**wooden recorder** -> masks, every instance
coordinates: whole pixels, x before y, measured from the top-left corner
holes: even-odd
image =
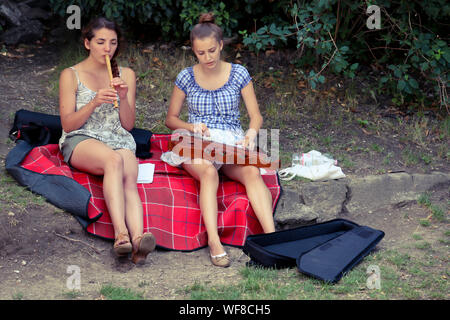
[[[251,165],[261,168],[279,169],[281,165],[280,160],[272,161],[265,153],[257,151],[253,151],[239,147],[202,139],[202,137],[182,135],[173,135],[171,140],[169,142],[169,150],[180,156],[192,159],[197,159],[199,158],[226,164]]]
[[[109,60],[109,55],[105,55],[105,62],[107,67],[108,73],[111,82],[113,79],[113,71],[111,65],[110,58]],[[119,107],[118,102],[117,100],[114,100],[114,107],[117,108]],[[117,68],[117,65],[114,66]]]

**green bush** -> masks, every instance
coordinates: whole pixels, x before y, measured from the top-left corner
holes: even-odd
[[[246,30],[239,31],[243,37],[243,43],[256,52],[272,47],[277,47],[288,44],[288,38],[294,38],[300,56],[294,63],[313,88],[319,83],[325,83],[324,71],[328,68],[331,72],[353,78],[361,64],[369,65],[381,69],[384,74],[380,77],[378,89],[391,93],[394,97],[393,102],[399,104],[407,102],[418,101],[424,104],[433,102],[430,96],[439,97],[439,104],[449,112],[447,88],[450,80],[450,50],[447,42],[443,37],[448,35],[448,21],[450,14],[450,5],[444,0],[418,1],[420,2],[380,0],[375,3],[381,8],[381,28],[377,30],[369,30],[365,24],[369,16],[365,11],[372,1],[350,1],[330,0],[310,1],[294,1],[282,1],[287,9],[286,21],[290,24],[282,24],[270,23],[251,33]],[[302,70],[313,66],[307,74]]]
[[[66,16],[66,10],[68,6],[73,5],[79,6],[81,10],[81,19],[83,24],[88,22],[92,18],[100,15],[112,20],[123,26],[127,26],[127,31],[155,31],[164,34],[169,34],[175,32],[175,36],[179,37],[179,31],[176,27],[179,20],[178,15],[182,1],[178,0],[138,0],[134,1],[128,0],[50,0],[51,5],[54,12],[62,17]]]

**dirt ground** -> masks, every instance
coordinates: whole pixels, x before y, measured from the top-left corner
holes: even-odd
[[[144,266],[136,267],[128,260],[119,260],[113,255],[111,242],[88,235],[71,215],[45,202],[38,204],[31,203],[19,209],[12,207],[0,197],[0,299],[69,299],[67,283],[72,274],[67,268],[74,265],[79,267],[81,283],[81,293],[78,299],[101,299],[100,288],[107,283],[141,292],[146,299],[183,299],[188,297],[183,288],[198,282],[214,285],[232,283],[240,279],[240,270],[248,260],[239,248],[227,247],[232,259],[232,266],[226,269],[211,266],[206,248],[191,253],[157,250],[149,255],[147,262]],[[14,144],[7,139],[15,111],[23,108],[57,115],[57,100],[47,95],[47,87],[57,62],[57,53],[50,47],[32,46],[23,50],[9,50],[10,56],[0,56],[0,173],[3,183],[9,179],[4,167],[5,157]],[[387,234],[378,247],[380,250],[401,247],[411,241],[411,234],[421,228],[416,221],[429,217],[428,210],[414,201],[366,214],[346,214],[343,218],[383,230]],[[401,159],[394,158],[389,168],[382,168],[382,159],[369,159],[366,152],[359,156],[353,155],[354,166],[345,170],[349,177],[353,175],[373,174],[382,169],[386,171],[402,169]],[[448,186],[434,190],[431,194],[431,200],[446,205],[449,197]],[[447,170],[448,162],[435,162],[433,167],[422,170],[420,165],[408,167],[410,171]],[[398,143],[387,135],[376,139],[389,141],[393,148]],[[436,225],[444,231],[447,225]],[[424,233],[424,238],[433,237]]]

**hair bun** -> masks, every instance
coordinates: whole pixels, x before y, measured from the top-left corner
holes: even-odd
[[[200,15],[199,21],[200,25],[202,23],[215,23],[215,18],[213,13],[211,12],[207,12],[209,13],[204,13]]]

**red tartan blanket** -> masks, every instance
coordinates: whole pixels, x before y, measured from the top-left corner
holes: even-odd
[[[197,249],[207,245],[207,235],[202,219],[198,201],[199,197],[199,183],[190,176],[182,169],[171,166],[160,160],[161,153],[167,151],[170,135],[154,134],[151,139],[151,146],[152,158],[144,160],[139,158],[140,163],[155,163],[155,171],[153,183],[138,184],[138,190],[143,204],[144,220],[144,231],[153,233],[156,238],[158,246],[169,249],[188,251]],[[109,239],[114,239],[114,232],[110,217],[104,201],[102,189],[102,177],[90,175],[71,168],[65,163],[57,145],[51,144],[32,149],[21,163],[21,167],[34,172],[42,174],[66,176],[76,181],[89,191],[91,195],[87,211],[89,218],[101,217],[88,225],[86,229],[90,234]],[[218,230],[222,243],[235,246],[243,246],[248,235],[261,233],[262,229],[252,209],[243,186],[239,183],[221,176],[217,197],[218,205]],[[274,210],[281,193],[281,189],[276,171],[268,171],[263,178],[272,195]]]

